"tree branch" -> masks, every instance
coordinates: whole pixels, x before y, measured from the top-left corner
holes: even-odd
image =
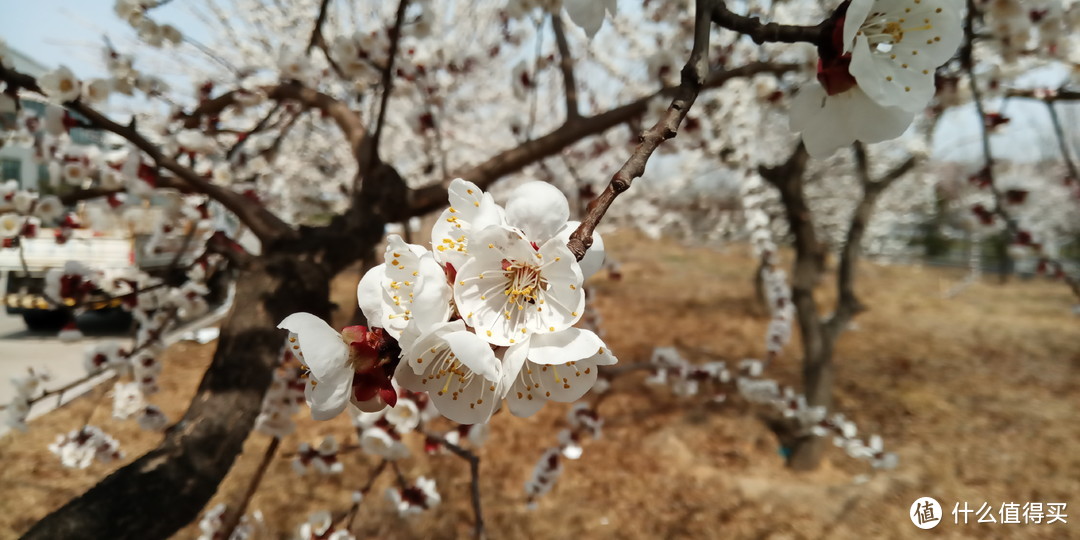
[[[381,101],[374,128],[368,148],[366,159],[368,163],[374,164],[378,159],[378,150],[380,139],[385,122],[386,111],[393,88],[394,68],[401,34],[401,30],[409,0],[399,0],[394,26],[390,30],[390,42],[387,63],[382,73],[382,90]],[[362,165],[361,170],[366,168]]]
[[[240,523],[252,498],[260,485],[270,464],[280,445],[279,437],[273,437],[266,449],[253,477],[241,497],[239,503],[227,511],[225,518],[219,532],[221,538],[231,538],[233,532]]]
[[[712,10],[712,21],[722,27],[749,36],[757,44],[768,42],[794,43],[803,42],[819,45],[829,40],[835,17],[825,20],[815,26],[805,26],[783,25],[775,23],[761,23],[759,17],[749,17],[737,14],[729,10],[724,1],[720,1]]]
[[[1021,98],[1036,99],[1045,102],[1052,103],[1062,101],[1080,101],[1080,91],[1074,91],[1063,89],[1059,89],[1047,92],[1033,89],[1010,89],[1005,92],[1005,98]]]
[[[144,137],[134,128],[134,124],[124,127],[77,100],[63,104],[69,109],[80,114],[97,127],[118,135],[129,141],[152,158],[157,165],[171,172],[197,192],[202,193],[216,200],[231,211],[242,221],[264,242],[272,242],[280,238],[293,235],[291,228],[268,210],[247,198],[226,188],[212,183],[163,154],[159,148]],[[0,79],[12,85],[44,95],[34,78],[0,66]]]
[[[673,96],[679,87],[675,86],[662,89],[645,97],[596,115],[583,118],[572,124],[564,124],[545,135],[504,151],[479,164],[454,172],[440,183],[412,190],[409,195],[409,216],[421,215],[440,209],[446,205],[447,189],[452,178],[460,177],[475,183],[482,189],[486,189],[500,178],[542,158],[556,154],[564,148],[586,137],[598,134],[645,114],[652,99]],[[798,65],[756,62],[728,70],[714,70],[704,84],[704,89],[719,88],[732,79],[764,73],[781,74],[799,69]]]
[[[869,172],[869,162],[864,145],[857,141],[853,146],[856,175],[860,182],[863,193],[853,212],[844,243],[841,251],[837,279],[838,297],[834,313],[825,324],[826,339],[835,340],[855,315],[865,310],[865,306],[858,300],[854,289],[855,273],[861,251],[861,243],[878,197],[882,192],[916,165],[917,160],[913,155],[877,180],[872,179]]]
[[[449,442],[444,437],[431,433],[424,433],[427,437],[437,441],[453,453],[468,462],[470,467],[471,485],[471,496],[474,515],[475,520],[474,525],[474,537],[479,540],[485,537],[484,521],[483,520],[481,506],[481,495],[479,483],[479,470],[480,458],[474,453],[462,447]]]
[[[344,72],[335,60],[330,53],[328,45],[322,30],[324,24],[327,16],[330,0],[323,0],[320,6],[320,10],[315,23],[306,51],[310,55],[311,49],[316,46],[322,50],[333,71],[343,80],[348,80]]]
[[[981,92],[977,84],[974,69],[974,57],[973,53],[975,34],[974,30],[975,18],[981,13],[973,0],[967,0],[967,12],[964,24],[965,39],[960,49],[960,57],[962,65],[967,73],[973,102],[979,117],[981,132],[981,143],[984,159],[984,166],[981,172],[993,197],[994,203],[993,213],[1002,219],[1011,238],[1016,239],[1021,231],[1018,223],[1006,210],[1003,195],[995,183],[994,162],[990,141],[990,127],[987,122],[986,113]],[[1041,252],[1039,259],[1049,267],[1054,267],[1075,296],[1080,299],[1080,280],[1067,275],[1061,262]]]
[[[674,90],[675,96],[665,115],[651,128],[642,133],[640,142],[624,165],[616,172],[607,188],[589,206],[589,210],[578,228],[571,235],[568,246],[578,260],[582,259],[593,242],[592,233],[616,197],[630,188],[632,181],[643,174],[649,158],[661,143],[676,136],[678,128],[695,101],[704,84],[708,69],[708,52],[711,27],[710,14],[715,5],[714,0],[696,0],[694,40],[690,56],[682,71],[681,85]]]
[[[325,318],[330,312],[328,276],[304,249],[272,249],[241,270],[236,286],[236,308],[224,321],[217,350],[185,415],[167,433],[158,447],[116,471],[82,495],[40,520],[24,537],[28,539],[103,538],[167,538],[196,519],[232,465],[257,416],[283,343],[282,333],[274,325],[290,313],[306,311]],[[297,242],[302,247],[311,242]]]
[[[229,149],[225,155],[226,161],[230,161],[235,154],[239,151],[242,146],[250,137],[250,135],[260,132],[268,124],[270,120],[281,108],[281,103],[279,102],[274,104],[272,108],[267,113],[250,131],[245,132],[246,136],[238,139]]]
[[[204,194],[216,200],[232,212],[265,243],[270,243],[280,238],[294,235],[292,229],[271,212],[249,199],[222,186],[212,183],[163,154],[160,149],[140,134],[131,126],[122,126],[80,102],[76,101],[66,104],[70,109],[81,114],[99,127],[123,137],[151,157],[157,165],[171,172],[191,186],[193,190]]]
[[[331,0],[322,0],[319,12],[306,49],[309,54],[312,48],[325,42],[321,29],[326,20],[328,12],[328,8]]]
[[[1080,181],[1080,172],[1078,172],[1077,165],[1072,159],[1061,121],[1054,104],[1054,101],[1047,99],[1043,99],[1051,119],[1055,135],[1058,141],[1060,150],[1070,176],[1075,180]]]
[[[577,120],[580,116],[580,111],[578,105],[578,92],[574,72],[574,62],[572,58],[561,18],[561,11],[557,11],[551,14],[552,26],[560,56],[559,67],[564,80],[566,115],[567,123]]]

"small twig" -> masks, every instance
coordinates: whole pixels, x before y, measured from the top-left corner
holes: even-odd
[[[981,172],[994,201],[993,213],[1002,219],[1011,238],[1017,238],[1021,229],[1015,218],[1006,210],[1003,195],[995,183],[994,158],[990,142],[991,134],[981,92],[976,81],[974,70],[974,41],[976,37],[974,30],[975,18],[981,14],[974,0],[967,0],[967,13],[964,23],[965,38],[959,53],[962,65],[967,73],[973,102],[978,114],[981,132],[981,143],[984,160],[984,166]],[[1080,299],[1080,281],[1066,274],[1062,262],[1041,252],[1039,260],[1049,268],[1054,268],[1076,297]],[[1051,108],[1052,117],[1056,116],[1056,112]]]
[[[400,489],[404,491],[409,487],[404,476],[401,471],[397,462],[392,460],[390,463],[395,474],[396,481]]]
[[[480,458],[473,452],[448,441],[444,437],[431,433],[425,433],[425,436],[436,441],[460,458],[465,460],[469,463],[471,479],[471,494],[473,510],[475,519],[474,536],[477,540],[484,538],[485,534],[484,522],[482,517],[481,496],[479,481],[479,472]]]
[[[271,145],[259,154],[272,162],[276,157],[285,137],[289,134],[296,123],[303,114],[299,111],[292,115],[282,128]]]
[[[93,416],[103,399],[108,393],[105,386],[101,385],[94,388],[90,391],[97,393],[93,398],[92,405],[85,415],[82,424],[84,427],[90,424],[90,422]]]
[[[63,394],[72,389],[89,381],[93,378],[109,370],[87,375],[58,388],[44,392],[38,396],[26,401],[30,406],[53,395],[58,395],[62,398]],[[0,404],[0,410],[4,410],[8,408],[10,404]],[[111,376],[115,377],[115,373]]]
[[[88,374],[59,388],[47,391],[36,397],[27,401],[28,405],[32,405],[51,396],[56,395],[62,399],[63,394],[72,389],[78,386],[88,382],[95,377],[110,372],[112,368],[107,368],[97,372]],[[149,340],[139,345],[125,355],[125,358],[130,358],[142,350],[150,346],[153,342],[158,340],[166,327],[176,320],[177,316],[175,308],[165,321],[157,334],[158,337]],[[107,382],[118,375],[113,371],[111,377],[102,382]],[[10,405],[6,404],[1,404],[0,411],[5,409]],[[145,291],[151,289],[149,288],[142,290]]]
[[[306,50],[307,54],[310,54],[312,48],[318,46],[323,52],[325,57],[333,70],[341,79],[345,80],[349,79],[330,53],[329,47],[322,30],[324,24],[327,17],[330,0],[323,0]]]
[[[555,11],[551,16],[553,30],[560,56],[559,65],[563,78],[565,90],[566,117],[568,122],[575,120],[581,117],[578,105],[578,91],[574,73],[574,63],[565,34],[560,11]]]
[[[712,0],[696,0],[694,43],[689,59],[682,71],[682,82],[674,91],[674,98],[666,113],[656,124],[641,135],[640,142],[624,165],[616,172],[607,188],[589,206],[589,211],[571,237],[568,246],[579,261],[593,243],[592,233],[616,197],[630,188],[632,181],[643,174],[648,160],[661,143],[676,136],[678,128],[698,96],[708,73],[708,52],[711,27],[710,14],[716,3]]]
[[[226,153],[225,159],[230,162],[236,153],[242,146],[245,142],[251,138],[250,136],[261,131],[267,124],[276,112],[281,108],[281,102],[276,102],[270,110],[251,130],[246,132],[246,136],[238,139]]]
[[[198,228],[192,223],[189,231],[185,235],[180,247],[180,248],[174,256],[167,269],[167,273],[173,272],[178,267],[183,256],[188,250]]]
[[[1036,89],[1010,89],[1005,92],[1005,98],[1024,98],[1037,99],[1044,102],[1051,103],[1059,102],[1080,101],[1080,91],[1061,89],[1056,90],[1048,95],[1038,95]]]
[[[830,30],[833,25],[831,17],[815,26],[805,26],[783,25],[775,23],[761,23],[758,17],[749,17],[737,14],[729,10],[724,1],[719,1],[712,12],[712,21],[724,28],[749,36],[757,44],[768,42],[795,43],[804,42],[818,45],[830,39]]]
[[[524,133],[526,141],[532,141],[532,132],[535,125],[539,89],[538,78],[540,67],[540,59],[542,52],[543,39],[544,35],[542,29],[544,20],[542,17],[537,24],[533,70],[529,78],[531,82],[530,93],[529,97],[530,99],[529,120]]]
[[[324,40],[321,28],[325,22],[327,17],[330,0],[322,0],[317,18],[306,49],[309,54],[312,49]]]
[[[376,480],[384,471],[391,460],[383,459],[379,464],[372,472],[364,486],[358,490],[365,498],[372,488]],[[359,510],[362,500],[360,501],[355,501],[342,519],[344,522],[344,530],[351,531],[356,516]]]
[[[219,533],[221,538],[230,538],[233,532],[239,524],[253,496],[264,477],[269,465],[278,449],[280,442],[279,438],[273,437],[265,452],[261,461],[236,508],[228,512]]]
[[[241,78],[242,74],[241,70],[220,55],[216,54],[213,50],[187,35],[183,35],[183,41],[191,45],[212,60],[229,70],[236,77]]]
[[[1071,177],[1074,181],[1080,181],[1080,172],[1078,172],[1077,166],[1071,157],[1071,153],[1067,142],[1062,124],[1053,101],[1049,99],[1044,99],[1043,101],[1047,109],[1051,119],[1056,138],[1057,138],[1062,156]]]
[[[368,151],[367,163],[372,164],[377,158],[380,139],[383,130],[389,99],[393,89],[394,69],[401,34],[401,30],[409,0],[399,0],[394,26],[390,30],[390,42],[387,63],[382,74],[382,91],[381,100],[372,137]]]

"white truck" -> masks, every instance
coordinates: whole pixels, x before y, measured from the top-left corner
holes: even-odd
[[[154,249],[145,249],[160,218],[162,209],[155,207],[126,209],[120,220],[104,232],[85,229],[75,229],[65,243],[58,243],[52,229],[41,229],[34,238],[20,238],[20,247],[0,248],[0,271],[4,278],[3,303],[8,314],[21,314],[30,330],[56,329],[66,323],[70,316],[63,306],[54,305],[44,294],[45,276],[50,269],[61,268],[69,261],[77,261],[90,268],[103,271],[137,268],[152,275],[164,274],[171,268],[183,268],[197,256],[200,241],[194,238],[185,244],[182,238],[167,242],[155,242]],[[122,299],[111,298],[102,291],[95,291],[81,305],[92,310],[116,309],[121,305]],[[50,299],[70,306],[75,303],[70,299]],[[186,252],[177,257],[182,249]]]

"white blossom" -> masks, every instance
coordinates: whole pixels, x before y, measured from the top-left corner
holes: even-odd
[[[366,327],[348,327],[340,334],[319,318],[307,313],[296,313],[283,320],[278,327],[290,331],[289,341],[294,353],[310,372],[305,393],[306,399],[316,420],[327,420],[341,413],[350,402],[363,409],[378,410],[386,406],[386,401],[378,395],[370,399],[358,400],[354,388],[354,379],[359,371],[367,373],[381,373],[377,351],[372,349]],[[397,397],[391,388],[383,387],[389,396]]]
[[[599,31],[605,19],[605,15],[614,16],[617,9],[617,0],[563,0],[563,6],[572,21],[583,29],[590,40]]]
[[[116,382],[113,387],[113,417],[119,419],[126,419],[144,410],[146,406],[145,397],[142,392],[139,383],[135,382]]]
[[[80,94],[80,83],[69,68],[65,66],[61,66],[58,68],[48,72],[40,77],[38,81],[43,91],[50,97],[59,102],[66,102],[73,101],[79,98]]]
[[[435,480],[420,476],[414,486],[408,486],[404,489],[392,488],[387,488],[387,497],[401,516],[408,516],[418,514],[435,507],[441,502],[441,498],[436,488]]]
[[[488,344],[466,328],[464,321],[457,320],[437,325],[429,332],[416,339],[408,349],[403,351],[403,358],[397,370],[396,379],[406,389],[417,392],[426,391],[434,405],[441,414],[459,423],[470,424],[486,422],[497,408],[504,393],[503,365]]]
[[[12,238],[18,235],[23,225],[23,220],[18,215],[11,213],[6,213],[1,215],[0,216],[0,238]]]
[[[860,89],[873,101],[884,107],[894,107],[913,112],[924,108],[934,95],[934,70],[952,57],[963,37],[958,2],[951,0],[853,0],[847,10],[843,28],[844,52],[851,52],[850,72],[857,82]]]
[[[395,437],[392,433],[387,430],[377,426],[373,426],[362,431],[360,437],[360,445],[363,451],[371,455],[380,457],[390,460],[398,460],[406,458],[411,454],[408,447],[403,444],[400,439]]]
[[[412,328],[409,337],[414,337],[426,332],[434,325],[446,321],[450,315],[451,290],[446,280],[444,269],[436,262],[435,255],[420,246],[407,244],[398,235],[391,235],[388,239],[384,258],[386,262],[369,270],[360,281],[357,288],[358,304],[370,325],[383,328],[396,339],[402,340],[406,329]]]

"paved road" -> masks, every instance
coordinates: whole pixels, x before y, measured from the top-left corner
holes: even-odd
[[[124,340],[129,335],[121,318],[90,313],[80,317],[78,322],[84,333],[85,338],[77,342],[65,343],[58,340],[55,332],[32,332],[27,329],[21,317],[17,315],[11,316],[0,309],[0,403],[8,404],[14,395],[14,389],[10,382],[11,377],[24,373],[31,367],[48,369],[53,377],[46,388],[57,388],[82,378],[86,375],[83,365],[84,350],[89,346],[108,340]],[[31,410],[31,419],[57,407],[57,399],[51,398],[35,404]],[[92,384],[74,388],[65,398],[64,403],[90,389]],[[0,424],[0,435],[8,430],[7,426]]]
[[[10,316],[0,307],[0,404],[8,404],[14,395],[14,390],[10,382],[11,377],[24,373],[31,367],[45,367],[52,373],[52,380],[46,385],[46,389],[55,389],[85,377],[86,373],[83,366],[85,349],[93,344],[113,340],[129,344],[131,338],[124,319],[113,314],[87,313],[78,318],[78,324],[84,335],[83,340],[67,343],[59,341],[54,332],[29,332],[19,315]],[[229,300],[222,306],[166,335],[165,342],[169,344],[192,336],[194,330],[215,324],[227,311],[232,295],[230,290]],[[64,393],[63,404],[81,395],[103,380],[107,379],[109,375],[103,375]],[[30,413],[31,419],[51,411],[60,404],[54,396],[34,404]],[[0,410],[0,436],[10,430],[3,422],[7,412]]]

